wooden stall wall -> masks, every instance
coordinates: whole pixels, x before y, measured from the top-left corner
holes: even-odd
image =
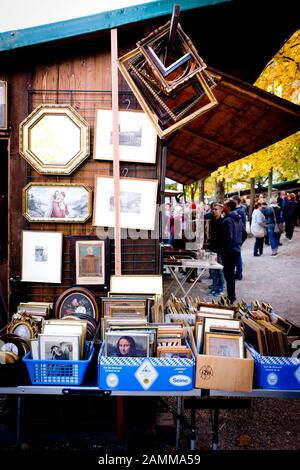
[[[79,235],[96,235],[96,228],[92,224],[92,217],[85,224],[61,223],[37,223],[29,222],[22,216],[22,189],[29,182],[40,182],[83,183],[94,189],[95,176],[112,175],[112,163],[93,159],[94,126],[96,110],[102,108],[111,109],[110,39],[108,32],[105,36],[65,45],[44,45],[34,50],[30,49],[23,51],[14,58],[12,57],[3,65],[7,67],[11,91],[10,100],[10,120],[11,124],[9,197],[10,201],[9,221],[10,231],[9,238],[10,254],[9,272],[10,282],[10,312],[13,313],[20,300],[27,300],[55,302],[59,295],[72,285],[71,275],[70,236]],[[90,155],[70,176],[51,176],[38,174],[19,154],[19,123],[40,104],[70,104],[90,125]],[[20,282],[22,246],[21,248],[22,233],[23,229],[38,231],[57,231],[63,233],[63,271],[61,285]],[[154,274],[159,272],[159,238],[151,232],[141,233],[142,238],[135,240],[127,239],[123,229],[122,252],[122,274]],[[160,159],[158,146],[157,165],[134,164],[121,162],[121,175],[136,178],[152,178],[160,180]],[[127,86],[120,80],[119,109],[139,109],[137,102]],[[110,271],[114,274],[114,243],[111,239],[110,250]],[[95,286],[92,292],[97,296],[106,295]],[[130,50],[130,43],[122,45],[122,49]]]

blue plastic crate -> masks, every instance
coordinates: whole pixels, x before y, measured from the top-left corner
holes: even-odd
[[[27,367],[32,385],[33,384],[40,385],[80,385],[83,381],[94,352],[94,348],[91,346],[89,356],[87,360],[80,360],[76,361],[62,360],[57,361],[53,360],[35,360],[31,359],[31,352],[27,353],[23,359]]]

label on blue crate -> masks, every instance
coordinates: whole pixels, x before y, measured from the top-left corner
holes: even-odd
[[[175,375],[169,378],[169,380],[170,384],[179,387],[181,387],[189,385],[192,381],[191,378],[185,375]]]
[[[142,364],[137,370],[134,375],[144,390],[148,390],[152,385],[158,377],[158,373],[149,360],[146,359]]]

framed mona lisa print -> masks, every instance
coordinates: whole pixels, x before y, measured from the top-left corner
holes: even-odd
[[[93,286],[101,287],[105,290],[108,290],[109,280],[109,239],[101,240],[96,236],[70,236],[70,245],[72,264],[71,262],[72,278],[73,284],[87,286]]]

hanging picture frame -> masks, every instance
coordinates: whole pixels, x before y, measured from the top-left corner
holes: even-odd
[[[119,155],[120,161],[155,164],[156,160],[157,136],[156,132],[151,122],[148,117],[143,111],[135,110],[130,110],[126,111],[119,111],[118,117],[119,121]],[[98,109],[96,112],[96,117],[94,135],[94,153],[93,158],[99,160],[113,160],[112,125],[112,110]]]
[[[31,182],[24,187],[22,200],[23,206],[23,216],[31,222],[58,223],[84,223],[92,216],[92,190],[87,185],[71,183],[33,183]]]
[[[101,240],[96,236],[93,235],[89,236],[84,235],[82,236],[70,236],[71,269],[72,281],[73,285],[85,286],[91,288],[97,286],[98,289],[109,290],[109,251],[110,241],[109,239]]]
[[[123,228],[147,230],[154,230],[155,226],[157,193],[158,181],[150,179],[120,178],[120,227]],[[115,222],[114,215],[114,181],[112,177],[101,176],[96,178],[94,203],[93,218],[93,225],[104,227],[114,227]]]
[[[62,256],[63,234],[60,232],[34,231],[23,231],[22,238],[22,271],[21,280],[28,282],[61,283],[62,261]]]
[[[0,130],[6,130],[8,126],[8,116],[7,97],[7,82],[5,81],[0,80]]]

